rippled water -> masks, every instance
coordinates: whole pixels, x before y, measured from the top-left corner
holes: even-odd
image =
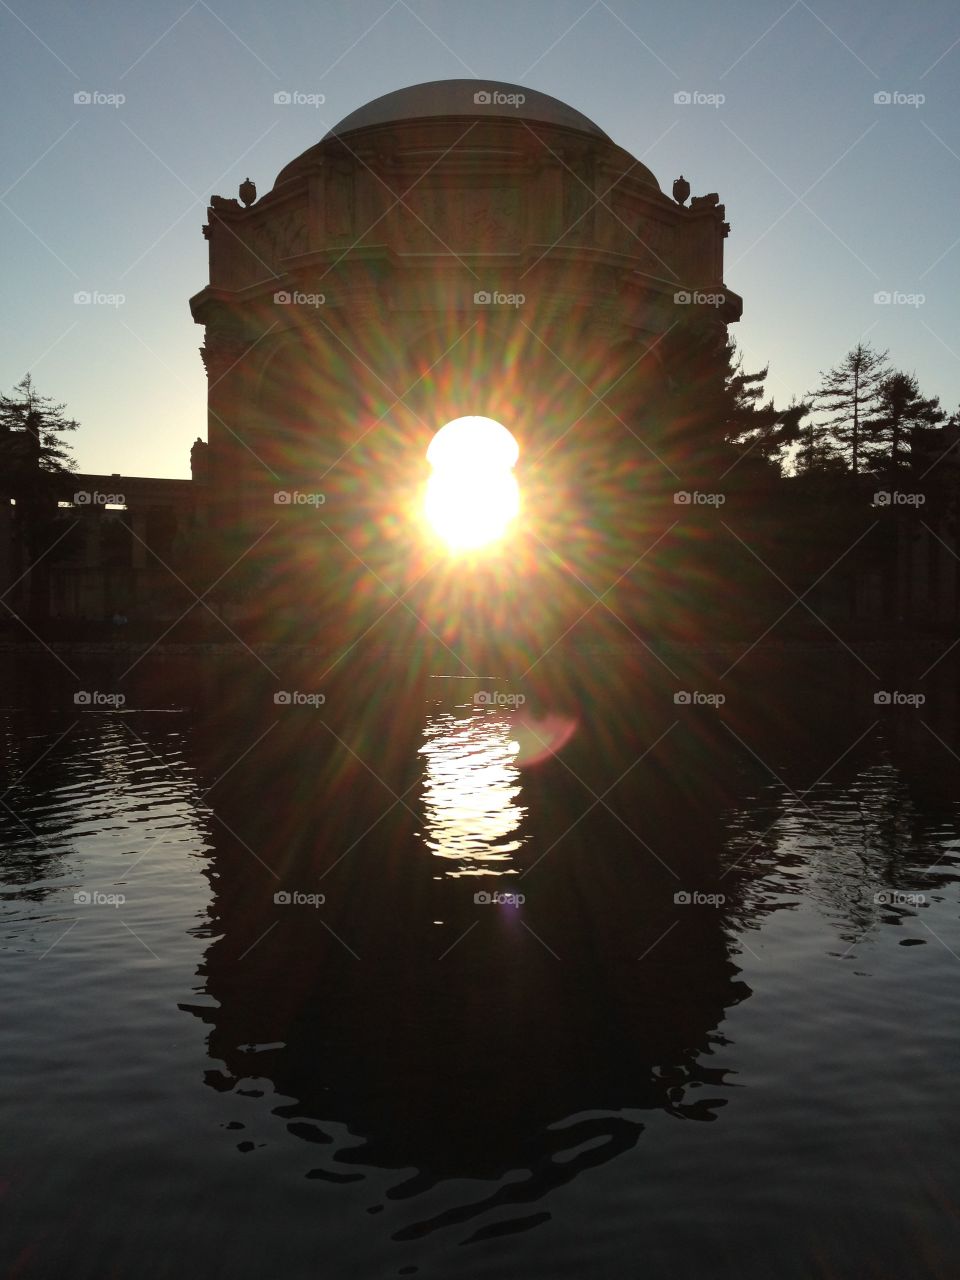
[[[502,713],[489,715],[479,708],[468,716],[452,711],[438,711],[427,717],[424,727],[424,745],[419,749],[425,764],[422,798],[425,827],[423,837],[428,848],[439,857],[450,860],[449,874],[478,874],[512,862],[511,856],[523,846],[517,834],[525,811],[516,801],[521,791],[521,774],[516,762],[519,750],[510,717]]]
[[[3,686],[0,939],[2,1116],[0,1274],[21,1277],[513,1276],[532,1277],[955,1277],[960,1123],[954,1101],[960,1042],[958,681],[946,662],[920,686],[901,670],[870,673],[836,657],[757,654],[721,684],[724,662],[620,654],[557,662],[523,680],[469,676],[442,655],[414,673],[400,660],[360,661],[323,678],[309,660],[268,673],[247,656],[144,663],[127,679],[120,659],[63,671],[49,659],[18,660]],[[926,689],[923,707],[877,705],[878,687]],[[676,689],[727,690],[723,706],[675,702]],[[76,690],[125,691],[123,708],[74,702]],[[323,692],[323,704],[274,702],[276,688]]]

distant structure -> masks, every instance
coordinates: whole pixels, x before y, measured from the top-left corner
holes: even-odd
[[[95,622],[124,618],[177,617],[190,602],[190,595],[179,590],[168,568],[179,561],[183,542],[201,537],[206,523],[205,443],[198,439],[191,450],[191,480],[69,472],[59,479],[60,515],[64,528],[52,551],[29,575],[30,555],[0,479],[0,592],[9,587],[18,611],[46,617]]]

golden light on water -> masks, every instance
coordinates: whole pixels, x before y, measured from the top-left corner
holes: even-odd
[[[519,445],[507,428],[492,419],[478,416],[468,416],[452,420],[437,432],[427,452],[427,460],[432,468],[424,499],[424,514],[428,524],[449,550],[455,553],[483,549],[502,539],[519,513],[520,503],[519,487],[513,470],[519,455]]]
[[[472,702],[462,702],[456,695],[453,707],[445,711],[442,698],[435,699],[435,709],[428,715],[419,752],[423,760],[423,840],[432,855],[442,860],[445,877],[517,875],[521,869],[517,857],[527,841],[522,829],[528,809],[521,802],[523,769],[531,769],[552,758],[572,738],[577,726],[573,719],[557,712],[538,716],[525,711],[526,696],[498,689],[494,683],[477,689],[478,677],[435,677],[439,682],[474,688]]]
[[[448,875],[456,876],[486,873],[504,873],[522,844],[516,833],[526,811],[516,802],[521,791],[520,774],[515,761],[520,746],[514,737],[511,717],[474,708],[472,714],[437,713],[428,720],[420,753],[425,759],[424,799],[425,842],[433,854],[451,863]]]

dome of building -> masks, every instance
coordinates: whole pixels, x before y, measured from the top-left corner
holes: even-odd
[[[581,131],[609,142],[608,136],[585,115],[550,95],[517,84],[469,79],[450,79],[427,82],[396,90],[375,99],[343,118],[326,136],[340,137],[357,129],[415,119],[462,116],[485,119],[496,116],[548,124]]]
[[[576,132],[607,146],[614,146],[610,137],[585,115],[555,97],[531,88],[506,82],[469,79],[450,79],[427,82],[395,90],[371,101],[345,116],[320,141],[287,164],[276,178],[275,188],[303,173],[330,144],[342,139],[346,146],[352,136],[363,130],[424,120],[472,121],[503,120],[546,125]],[[634,176],[659,191],[656,177],[644,166],[635,161],[631,171]]]

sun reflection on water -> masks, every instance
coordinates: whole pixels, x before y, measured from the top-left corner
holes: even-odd
[[[520,749],[511,717],[476,708],[457,716],[448,712],[430,715],[424,730],[425,742],[419,751],[426,761],[423,792],[425,819],[424,842],[434,855],[449,861],[448,876],[516,873],[512,855],[522,847],[523,841],[517,834],[526,811],[517,801],[521,788],[520,771],[515,763]]]

